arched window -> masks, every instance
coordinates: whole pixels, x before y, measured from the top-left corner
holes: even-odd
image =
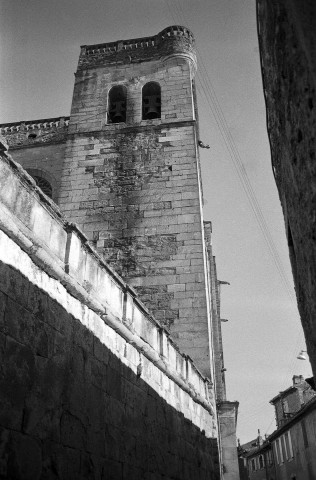
[[[160,85],[155,82],[150,82],[145,84],[142,90],[142,116],[143,120],[148,120],[157,118],[161,118],[161,90]]]
[[[56,196],[57,194],[56,181],[51,174],[47,172],[40,169],[32,168],[26,168],[27,173],[35,180],[36,184],[47,196],[55,201],[57,200]]]
[[[119,85],[121,86],[116,86],[112,87],[109,93],[108,123],[117,123],[126,122],[126,87]]]
[[[41,177],[37,176],[33,176],[34,179],[38,187],[42,190],[44,194],[51,198],[52,198],[52,187],[48,181]]]

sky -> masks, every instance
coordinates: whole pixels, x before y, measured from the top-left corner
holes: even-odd
[[[306,349],[297,308],[280,203],[271,168],[256,26],[255,0],[76,0],[2,0],[0,4],[0,69],[0,123],[64,116],[70,113],[74,77],[81,45],[102,43],[125,39],[155,35],[169,25],[178,24],[188,26],[195,36],[198,55],[197,85],[201,140],[210,146],[210,150],[201,150],[201,159],[204,200],[204,219],[213,221],[213,246],[219,279],[231,283],[221,288],[221,301],[222,317],[230,321],[222,323],[228,400],[240,402],[236,436],[244,443],[256,437],[259,428],[262,435],[275,430],[274,411],[269,402],[277,393],[291,385],[293,375],[312,376],[309,362],[296,359],[299,349]],[[273,256],[265,237],[273,242]],[[258,222],[258,215],[265,220]]]

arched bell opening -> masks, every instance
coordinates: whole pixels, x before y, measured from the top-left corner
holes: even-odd
[[[159,84],[155,82],[150,82],[145,84],[142,90],[142,120],[149,120],[159,118],[161,118],[161,89]]]
[[[109,98],[108,121],[110,123],[117,123],[126,122],[126,102],[127,92],[126,87],[122,86],[115,86],[111,88],[109,94]]]

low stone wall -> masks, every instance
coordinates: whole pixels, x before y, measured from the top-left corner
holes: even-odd
[[[202,376],[189,358],[181,354],[165,330],[151,317],[132,290],[91,249],[78,229],[64,221],[53,202],[43,195],[31,179],[6,155],[0,165],[0,374],[0,478],[35,479],[107,478],[112,479],[176,479],[217,478],[217,459],[216,424],[207,379]]]

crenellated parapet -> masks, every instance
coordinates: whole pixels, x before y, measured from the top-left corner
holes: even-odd
[[[0,132],[5,138],[10,148],[16,148],[41,144],[44,143],[59,143],[65,141],[69,123],[69,117],[58,117],[56,118],[51,118],[45,119],[24,121],[11,123],[1,124],[0,127]]]
[[[195,41],[193,35],[189,29],[180,25],[175,25],[166,28],[155,36],[127,40],[87,46],[82,46],[79,59],[78,70],[100,66],[125,64],[136,63],[158,59],[162,59],[176,56],[185,57],[195,65],[196,63],[196,54],[194,46]]]

